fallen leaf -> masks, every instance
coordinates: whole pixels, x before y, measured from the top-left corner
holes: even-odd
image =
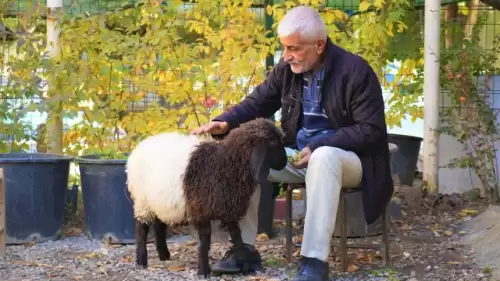
[[[35,238],[32,242],[25,244],[24,245],[25,248],[29,248],[33,246],[37,243],[38,238]]]
[[[354,264],[349,264],[347,270],[347,271],[352,273],[353,272],[357,271],[359,268],[359,267]]]
[[[260,233],[262,234],[258,234],[256,238],[256,241],[261,242],[270,240],[269,239],[269,238],[267,234],[265,233]]]
[[[91,253],[84,255],[83,257],[88,259],[97,258],[99,257],[99,254],[95,252],[91,252]]]
[[[443,233],[447,236],[450,237],[454,234],[450,231],[448,230],[447,230]]]
[[[126,257],[122,257],[120,260],[120,262],[127,263],[131,263],[133,261],[133,257],[132,256],[128,256]]]
[[[478,211],[477,210],[469,209],[464,209],[460,211],[457,215],[460,217],[474,216],[478,214]]]
[[[167,270],[171,272],[175,272],[184,271],[186,270],[186,266],[184,265],[171,265],[167,267]]]
[[[466,233],[466,231],[459,231],[460,236],[461,235],[465,235]]]
[[[300,254],[301,249],[299,248],[297,249],[296,250],[293,254],[294,257],[298,257]]]
[[[435,228],[431,228],[431,229],[433,233],[436,237],[440,237],[441,235],[435,230],[433,229]]]
[[[364,252],[357,252],[356,260],[360,261],[361,262],[366,262],[371,263],[372,261],[372,257],[368,254]]]
[[[449,264],[456,265],[461,264],[461,262],[457,261],[451,261],[447,263]]]
[[[474,215],[478,214],[478,211],[477,210],[469,209],[465,209],[461,211],[469,215]]]

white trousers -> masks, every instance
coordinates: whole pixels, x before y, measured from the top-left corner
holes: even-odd
[[[329,255],[331,238],[333,234],[336,221],[336,215],[339,203],[340,191],[341,187],[357,187],[361,181],[362,175],[362,169],[360,160],[355,153],[332,147],[323,146],[318,148],[311,154],[307,169],[295,169],[289,162],[283,171],[271,170],[267,180],[272,182],[295,183],[306,183],[306,212],[301,251],[301,255],[305,257],[316,258],[323,261],[327,261]],[[239,223],[244,243],[254,245],[258,228],[258,213],[260,197],[260,187],[258,187],[253,195],[246,215]],[[217,232],[213,223],[213,233],[215,240],[224,240],[229,239],[229,234]],[[286,150],[288,155],[295,155],[298,151],[288,148]]]

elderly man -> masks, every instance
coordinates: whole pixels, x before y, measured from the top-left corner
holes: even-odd
[[[283,171],[270,171],[268,179],[273,182],[306,183],[307,205],[301,254],[301,264],[295,280],[327,280],[330,242],[334,229],[341,187],[361,187],[363,192],[363,207],[367,223],[374,223],[388,203],[393,192],[393,184],[390,172],[388,142],[384,113],[384,105],[381,87],[375,73],[364,59],[335,45],[328,36],[326,26],[317,12],[309,7],[299,6],[289,11],[279,24],[277,31],[283,47],[283,57],[260,85],[240,103],[202,127],[193,130],[192,134],[209,133],[215,137],[222,136],[241,124],[257,117],[270,117],[281,108],[281,126],[285,133],[285,144],[290,155],[300,150],[300,160],[287,166]],[[256,238],[260,188],[258,189],[245,217],[240,223],[244,242],[252,249]],[[211,267],[214,272],[227,273],[240,271],[230,250],[223,259]]]

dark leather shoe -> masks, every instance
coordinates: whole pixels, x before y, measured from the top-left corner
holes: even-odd
[[[211,266],[211,272],[218,274],[228,274],[245,273],[257,271],[262,269],[261,259],[260,255],[254,246],[246,244],[244,248],[237,249],[233,247],[227,251],[222,259]]]
[[[297,274],[292,281],[328,281],[329,274],[329,270],[328,263],[322,261],[314,258],[303,257],[300,264]]]

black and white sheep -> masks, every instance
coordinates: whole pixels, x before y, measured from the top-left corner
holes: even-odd
[[[242,269],[252,271],[251,265],[260,263],[260,254],[251,252],[243,244],[238,221],[245,215],[257,184],[266,179],[270,169],[281,170],[286,166],[287,160],[283,142],[283,132],[272,122],[266,119],[260,118],[247,122],[232,130],[222,141],[206,140],[196,136],[176,133],[165,133],[149,137],[142,141],[129,156],[127,164],[127,184],[133,200],[136,223],[136,264],[147,267],[147,259],[146,238],[151,224],[153,225],[156,237],[156,248],[160,260],[168,260],[170,256],[166,242],[167,225],[190,224],[198,231],[200,244],[198,252],[198,274],[207,277],[210,271],[208,255],[211,238],[211,221],[220,221],[220,228],[229,233]]]

